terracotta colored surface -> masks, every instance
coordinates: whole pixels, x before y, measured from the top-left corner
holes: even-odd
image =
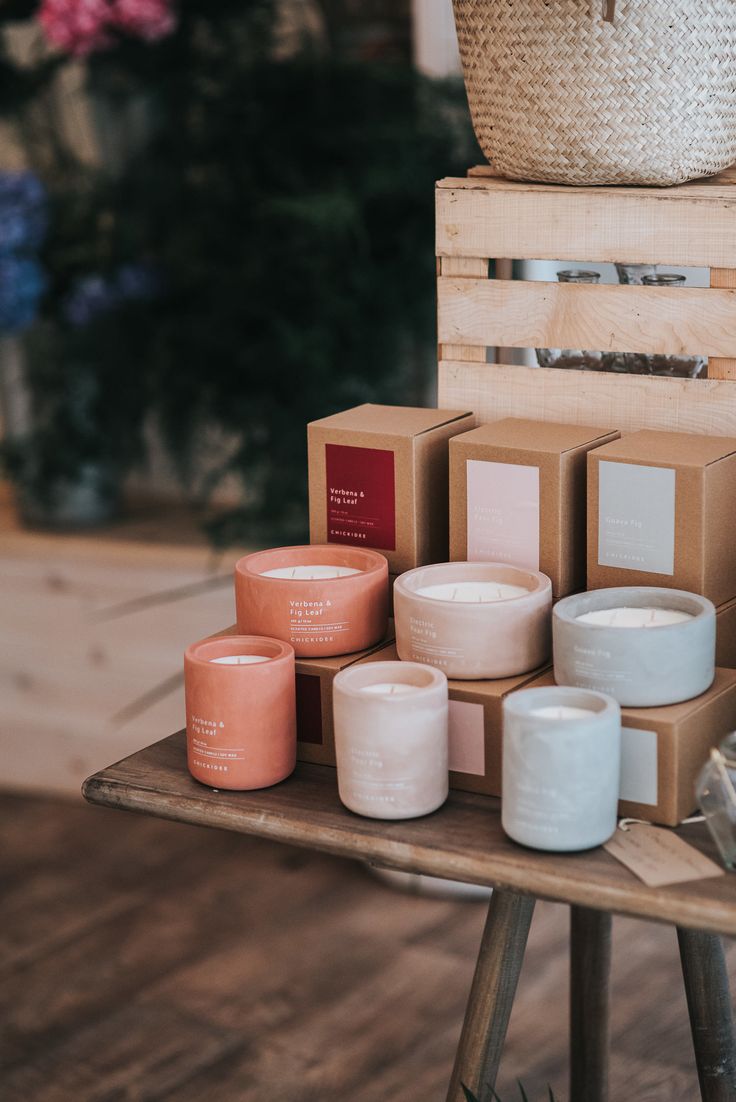
[[[231,636],[195,642],[187,650],[184,657],[187,732],[187,761],[190,772],[195,779],[214,788],[245,790],[267,787],[285,779],[293,770],[296,758],[295,659],[292,646],[277,640],[252,636]],[[245,665],[221,665],[213,660],[223,657],[250,654],[267,655],[268,661]]]

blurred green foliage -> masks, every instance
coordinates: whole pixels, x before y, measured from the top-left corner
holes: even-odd
[[[31,151],[53,198],[52,228],[44,258],[52,282],[44,313],[42,354],[32,356],[31,382],[44,410],[32,443],[41,471],[99,456],[124,471],[141,458],[143,421],[155,416],[185,482],[204,507],[220,478],[235,471],[244,487],[241,507],[209,520],[215,539],[297,538],[305,533],[306,421],[363,401],[422,403],[428,398],[435,367],[433,182],[440,176],[464,171],[476,154],[461,82],[433,82],[419,76],[408,63],[357,62],[312,41],[283,58],[276,47],[273,0],[200,0],[181,4],[178,32],[155,46],[130,41],[88,60],[88,83],[103,142],[123,133],[132,109],[144,108],[146,123],[114,172],[76,164],[67,150],[48,152],[48,126]],[[162,272],[164,292],[157,301],[125,308],[80,331],[65,325],[59,309],[76,277],[144,260]],[[8,55],[0,59],[1,109],[25,120],[30,134],[55,63],[40,58],[36,72],[24,68],[21,85],[8,80]],[[80,433],[68,416],[68,381],[75,371],[95,375],[93,414]],[[204,484],[196,475],[197,444],[214,425],[233,445]]]

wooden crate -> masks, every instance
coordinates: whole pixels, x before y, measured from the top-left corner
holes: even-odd
[[[470,170],[467,178],[441,180],[436,187],[436,246],[438,265],[439,406],[474,410],[483,423],[512,415],[633,430],[643,427],[736,436],[736,167],[708,180],[670,188],[577,188],[514,182],[496,176],[488,166]],[[566,347],[649,353],[708,355],[708,379],[687,380],[505,365],[487,362],[487,349],[502,348]],[[490,257],[501,275],[513,259],[640,263],[710,268],[710,287],[674,288],[565,284],[488,277]]]

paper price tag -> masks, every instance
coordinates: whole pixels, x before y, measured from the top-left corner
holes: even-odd
[[[670,830],[643,824],[635,823],[626,830],[617,829],[612,838],[604,845],[604,849],[623,864],[648,886],[657,887],[723,875],[725,870]]]

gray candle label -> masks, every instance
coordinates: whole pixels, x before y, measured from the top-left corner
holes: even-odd
[[[599,467],[598,565],[670,575],[674,574],[675,536],[675,469],[600,461]]]

